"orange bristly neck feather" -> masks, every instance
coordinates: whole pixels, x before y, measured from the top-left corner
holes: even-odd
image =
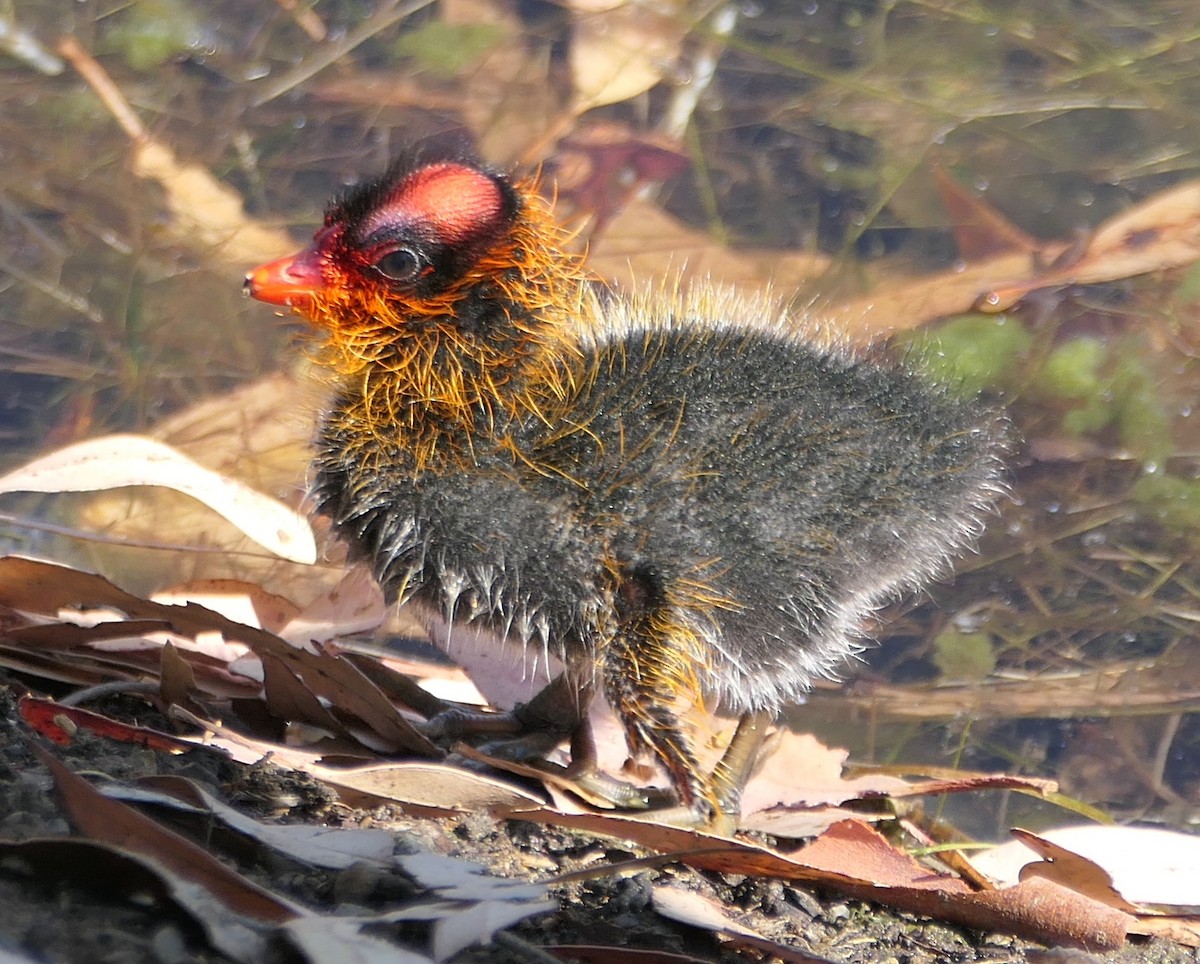
[[[596,311],[581,260],[564,249],[571,237],[551,219],[549,208],[530,183],[520,185],[524,205],[508,235],[486,252],[463,278],[435,298],[405,300],[351,283],[335,284],[302,310],[322,336],[316,361],[336,374],[339,385],[362,392],[330,426],[351,439],[363,461],[384,460],[398,468],[406,462],[416,472],[437,461],[469,459],[479,433],[502,425],[509,418],[535,417],[550,422],[555,406],[579,375],[578,319]],[[471,291],[491,287],[496,305],[510,305],[507,330],[482,335],[464,331],[456,322],[457,308]]]

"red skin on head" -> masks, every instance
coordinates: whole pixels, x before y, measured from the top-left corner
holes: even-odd
[[[430,225],[442,243],[456,244],[469,240],[479,233],[480,226],[492,226],[502,213],[503,201],[499,188],[492,180],[478,171],[456,163],[447,162],[430,165],[414,172],[401,182],[376,216],[367,220],[360,230],[365,237],[382,225],[399,217]]]

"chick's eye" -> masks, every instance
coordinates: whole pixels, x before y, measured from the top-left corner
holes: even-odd
[[[408,248],[400,248],[384,255],[374,262],[374,268],[385,277],[391,280],[400,282],[412,280],[418,276],[422,267],[421,260],[417,253]]]

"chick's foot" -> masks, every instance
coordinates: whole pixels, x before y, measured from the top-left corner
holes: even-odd
[[[479,766],[478,761],[453,752],[453,744],[466,742],[485,756],[533,767],[552,778],[570,785],[585,799],[600,806],[620,809],[641,810],[674,804],[677,800],[671,792],[638,786],[608,774],[599,767],[593,733],[585,710],[592,700],[591,688],[573,684],[562,674],[542,689],[533,699],[506,712],[483,712],[448,704],[416,728],[435,742],[452,750],[447,761],[470,767]],[[570,763],[564,766],[546,759],[566,739],[570,744]]]

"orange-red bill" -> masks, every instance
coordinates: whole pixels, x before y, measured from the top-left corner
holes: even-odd
[[[267,303],[290,307],[301,306],[318,294],[325,286],[322,268],[322,258],[316,250],[310,247],[296,254],[277,259],[257,267],[247,274],[244,284],[244,291],[250,296]]]

